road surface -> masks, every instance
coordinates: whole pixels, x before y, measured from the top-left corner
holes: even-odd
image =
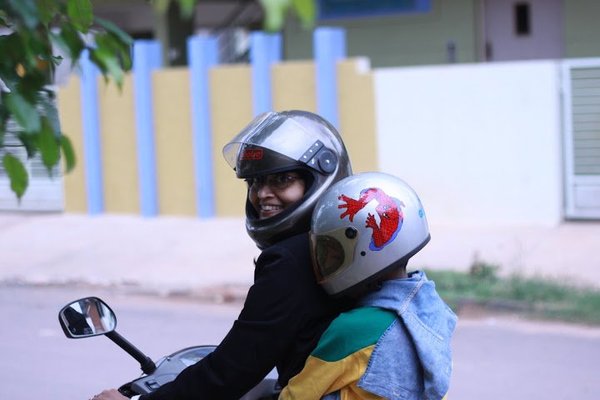
[[[230,327],[240,308],[240,304],[204,304],[188,299],[170,299],[126,294],[105,289],[58,287],[0,286],[0,377],[0,399],[23,400],[40,399],[83,400],[107,387],[115,387],[140,375],[139,364],[105,337],[74,340],[65,338],[57,321],[57,311],[69,301],[89,295],[95,295],[106,300],[117,314],[119,332],[153,359],[191,345],[218,343]],[[523,400],[535,398],[561,400],[600,398],[599,362],[600,358],[600,329],[570,325],[520,320],[514,317],[485,315],[461,318],[453,342],[454,370],[449,399]]]

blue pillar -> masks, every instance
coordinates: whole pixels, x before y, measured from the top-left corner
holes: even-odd
[[[161,67],[161,48],[159,42],[148,40],[138,40],[134,42],[133,53],[133,75],[135,110],[136,136],[138,149],[138,165],[140,197],[140,206],[142,215],[146,217],[156,216],[158,212],[158,201],[156,171],[156,163],[153,112],[152,70]]]
[[[196,200],[196,208],[198,216],[202,218],[215,216],[214,173],[212,151],[212,124],[211,117],[209,69],[218,63],[218,42],[214,36],[192,36],[187,40],[188,62],[190,70],[192,127]]]
[[[272,110],[271,75],[271,65],[282,60],[282,39],[281,34],[270,34],[263,32],[255,32],[251,34],[250,58],[252,73],[253,112],[255,116],[264,112]]]
[[[88,213],[93,215],[103,213],[104,206],[102,165],[98,100],[97,80],[99,75],[98,68],[89,60],[89,53],[86,49],[80,60],[81,72],[81,96],[83,128],[83,143],[85,186],[87,198]]]
[[[339,128],[338,93],[337,90],[337,62],[346,57],[346,51],[345,30],[341,28],[321,27],[315,30],[313,38],[314,50],[314,57],[316,65],[316,70],[317,112],[331,123],[337,128]]]

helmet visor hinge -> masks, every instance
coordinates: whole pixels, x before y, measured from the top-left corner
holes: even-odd
[[[335,171],[337,164],[337,158],[334,152],[327,148],[321,141],[317,140],[298,160],[306,164],[310,167],[324,174],[330,174]]]

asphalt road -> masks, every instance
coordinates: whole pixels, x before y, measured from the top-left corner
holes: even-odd
[[[137,362],[104,337],[75,340],[65,339],[57,320],[57,311],[69,301],[89,295],[99,296],[110,304],[118,316],[118,331],[153,359],[191,345],[218,343],[230,327],[240,308],[240,304],[203,304],[187,299],[170,299],[129,295],[104,289],[0,286],[0,383],[0,399],[22,400],[39,399],[87,399],[104,388],[117,386],[138,376],[140,372]],[[600,358],[600,328],[595,328],[520,320],[515,317],[482,315],[461,318],[453,341],[454,371],[449,399],[520,400],[538,398],[557,400],[585,398],[590,399],[600,398],[599,362]]]

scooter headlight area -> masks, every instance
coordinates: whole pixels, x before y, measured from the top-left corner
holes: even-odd
[[[161,358],[156,364],[156,370],[152,373],[139,378],[122,386],[119,391],[129,397],[138,394],[145,394],[150,393],[157,389],[161,386],[175,379],[180,372],[187,367],[194,364],[199,361],[215,349],[215,346],[205,345],[207,346],[196,346],[184,349],[165,357]]]
[[[151,393],[165,384],[174,380],[182,370],[200,361],[214,350],[217,346],[209,345],[195,346],[183,349],[162,358],[155,363],[148,357],[116,331],[117,319],[112,309],[102,300],[96,297],[87,297],[71,302],[61,309],[58,316],[59,322],[67,338],[78,339],[87,338],[102,335],[106,336],[138,361],[143,372],[142,376],[121,386],[119,392],[128,397]],[[271,373],[256,386],[239,400],[253,400],[275,395],[278,391],[277,379]]]

